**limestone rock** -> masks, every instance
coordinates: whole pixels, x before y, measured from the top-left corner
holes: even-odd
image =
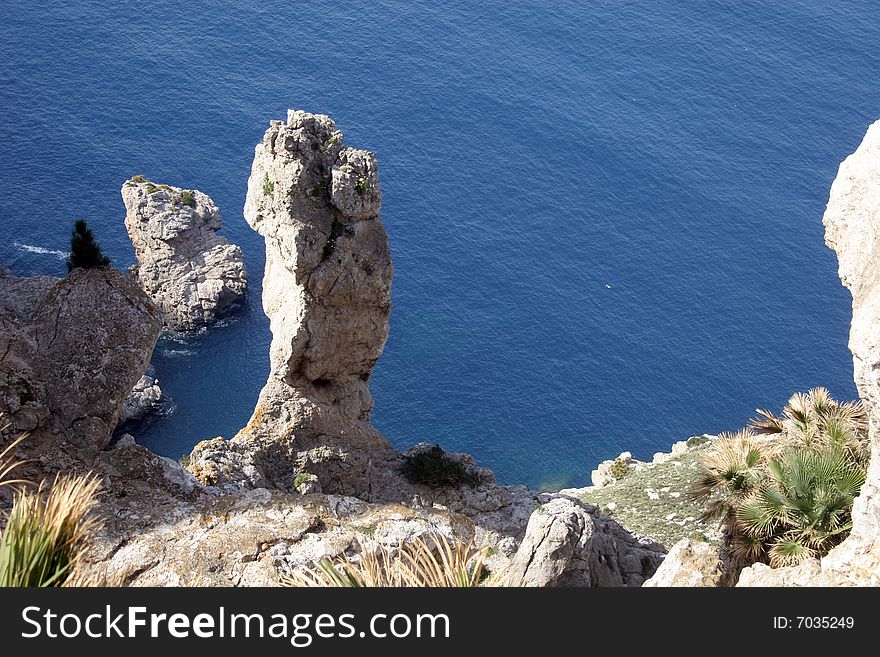
[[[138,381],[125,400],[118,421],[120,425],[126,422],[140,420],[159,409],[164,401],[164,396],[159,385],[158,380],[148,375],[144,375]]]
[[[249,424],[227,445],[239,463],[229,473],[219,472],[218,483],[248,483],[241,474],[244,461],[270,485],[287,489],[298,472],[316,474],[324,491],[373,496],[381,485],[377,478],[390,471],[386,464],[400,459],[388,442],[369,422],[373,404],[368,384],[372,368],[382,352],[388,333],[392,265],[385,231],[379,216],[380,192],[376,159],[372,153],[344,147],[342,134],[329,117],[290,110],[287,122],[273,121],[255,151],[244,212],[247,222],[266,239],[266,264],[263,285],[263,305],[271,327],[270,374]],[[192,467],[208,471],[222,444],[198,445],[191,455]]]
[[[765,564],[759,563],[744,569],[739,577],[737,587],[810,587],[827,585],[822,575],[822,570],[819,560],[811,559],[796,567],[788,567],[772,568]]]
[[[706,542],[696,542],[686,538],[680,541],[673,546],[654,575],[643,584],[644,587],[716,587],[722,572],[722,566],[717,549],[712,545]]]
[[[27,466],[44,474],[55,471],[88,467],[109,441],[126,396],[145,371],[161,327],[161,316],[132,278],[112,268],[76,269],[65,279],[46,278],[22,279],[0,270],[0,409],[12,423],[11,432],[31,431],[31,437],[21,446],[35,461]]]
[[[591,474],[591,481],[594,488],[602,488],[621,478],[616,470],[620,469],[625,473],[631,468],[637,466],[638,462],[634,460],[631,453],[627,451],[622,453],[615,459],[611,459],[601,462]]]
[[[869,434],[871,442],[871,458],[867,479],[853,507],[853,529],[850,537],[822,560],[823,573],[828,581],[845,585],[876,583],[880,580],[880,459],[880,143],[880,120],[871,125],[858,149],[842,163],[832,187],[823,221],[826,231],[826,243],[838,254],[840,279],[852,294],[853,318],[850,333],[849,346],[853,356],[855,382],[860,395],[870,409]]]
[[[217,232],[221,227],[220,211],[209,196],[197,190],[188,190],[146,182],[137,177],[126,182],[121,190],[126,209],[125,225],[134,247],[138,262],[136,273],[138,280],[153,302],[163,311],[166,326],[174,330],[191,330],[207,324],[238,307],[243,300],[247,285],[247,276],[240,247],[231,244]]]
[[[599,514],[594,507],[590,512],[594,527],[592,543],[589,558],[589,565],[591,585],[599,587],[639,587],[656,572],[667,552],[663,546],[649,538],[638,538],[616,521]]]
[[[503,574],[501,582],[509,586],[591,586],[606,587],[639,586],[655,573],[665,554],[664,547],[648,539],[638,539],[612,519],[602,516],[594,506],[585,505],[577,500],[553,494],[538,494],[539,506],[531,513],[524,534],[510,531],[510,525],[506,529],[500,517],[522,528],[522,509],[529,498],[516,494],[513,503],[501,513],[472,516],[477,528],[477,537],[485,536],[488,527],[493,527],[497,533],[519,539],[519,547],[508,564],[489,564]],[[489,545],[497,545],[502,542],[496,537]]]
[[[838,254],[840,279],[853,295],[853,315],[849,343],[853,356],[855,381],[860,395],[869,407],[871,419],[870,432],[872,447],[871,467],[868,479],[853,511],[854,535],[880,535],[880,405],[880,158],[880,120],[871,126],[859,148],[843,162],[832,186],[829,201],[823,220],[826,230],[826,242]]]
[[[589,569],[589,555],[593,533],[593,524],[589,515],[580,505],[564,498],[557,498],[536,509],[529,520],[525,535],[506,573],[506,584],[513,586],[538,587],[565,585],[587,586],[591,584]]]
[[[823,220],[826,244],[837,253],[841,282],[851,291],[853,315],[848,346],[853,355],[855,384],[869,412],[869,436],[871,443],[871,457],[866,482],[854,504],[852,513],[853,527],[849,537],[819,562],[811,561],[796,567],[773,570],[759,564],[743,571],[737,586],[789,586],[800,585],[844,586],[880,584],[880,263],[880,129],[880,120],[870,126],[860,146],[841,165],[832,186]]]

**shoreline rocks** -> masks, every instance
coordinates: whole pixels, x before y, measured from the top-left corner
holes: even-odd
[[[166,328],[178,331],[192,330],[208,324],[239,307],[243,301],[248,282],[241,249],[218,234],[221,224],[220,211],[210,197],[197,190],[187,190],[167,185],[158,185],[137,176],[124,183],[121,192],[126,208],[125,225],[132,242],[138,263],[133,270],[144,291],[163,312]]]
[[[118,425],[141,420],[160,409],[165,399],[157,379],[146,374],[140,378],[124,401],[118,420]]]

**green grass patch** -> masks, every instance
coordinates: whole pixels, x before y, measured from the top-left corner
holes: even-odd
[[[316,199],[322,197],[328,190],[331,182],[331,178],[327,177],[322,179],[309,191],[309,195]]]
[[[196,207],[196,201],[194,196],[191,191],[185,190],[181,192],[179,199],[182,204],[189,207],[194,208]]]
[[[707,524],[697,520],[704,510],[703,505],[692,501],[688,495],[691,484],[696,480],[698,473],[696,456],[705,448],[701,445],[670,461],[658,465],[648,464],[637,468],[629,467],[625,477],[602,488],[592,489],[581,496],[582,501],[598,506],[601,512],[612,517],[629,530],[637,534],[655,539],[669,548],[682,538],[697,538],[720,546],[720,535],[715,523]],[[609,504],[617,505],[611,513],[607,511]]]

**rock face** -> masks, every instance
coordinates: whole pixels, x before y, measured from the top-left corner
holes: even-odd
[[[644,587],[716,587],[722,574],[722,566],[717,549],[707,542],[695,542],[689,539],[683,539],[672,547],[663,562],[652,577],[643,584]]]
[[[568,586],[639,586],[656,571],[664,555],[663,547],[649,540],[638,540],[615,522],[598,514],[596,508],[573,499],[546,493],[538,498],[546,501],[532,512],[518,549],[504,568],[503,584],[507,586],[543,587]],[[480,516],[476,516],[478,531],[485,522]],[[492,545],[499,545],[502,541],[495,541]]]
[[[593,507],[562,496],[497,484],[493,474],[463,454],[448,455],[470,473],[466,483],[433,488],[407,480],[400,471],[403,459],[371,424],[370,374],[387,338],[392,267],[384,229],[379,218],[380,189],[374,155],[343,147],[342,135],[328,117],[291,111],[287,122],[273,121],[256,151],[245,210],[247,220],[266,239],[267,259],[263,302],[272,327],[271,372],[249,424],[231,440],[216,438],[198,444],[187,468],[146,450],[127,435],[105,450],[127,394],[137,384],[149,398],[155,380],[143,376],[162,323],[162,312],[130,277],[110,269],[75,272],[67,279],[0,277],[0,410],[11,416],[17,430],[34,430],[23,457],[36,456],[36,474],[91,469],[100,475],[104,487],[99,511],[106,524],[89,553],[92,567],[135,585],[275,585],[286,572],[328,556],[351,555],[364,537],[389,546],[438,533],[496,551],[486,560],[492,573],[504,573],[512,562],[520,583],[536,585],[638,586],[657,569],[664,553],[661,545],[637,538]],[[178,249],[182,225],[208,203],[194,192],[195,211],[171,208],[180,189],[154,189],[134,180],[123,189],[131,218],[160,209],[168,232],[154,247]]]
[[[428,544],[435,535],[496,549],[487,560],[490,572],[503,576],[513,556],[535,555],[544,566],[519,568],[529,585],[635,586],[653,573],[663,554],[656,545],[636,540],[617,524],[595,513],[595,509],[549,494],[538,494],[521,487],[495,487],[508,493],[504,505],[492,511],[461,513],[444,507],[394,503],[370,503],[356,497],[311,493],[302,495],[264,488],[228,492],[201,483],[174,461],[157,456],[130,441],[102,453],[98,466],[107,488],[101,509],[107,524],[89,554],[94,573],[106,573],[134,586],[219,586],[278,585],[284,575],[304,565],[314,566],[321,558],[355,554],[358,543],[375,543],[394,548],[422,537]],[[533,519],[525,536],[524,530],[531,513]],[[544,506],[534,509],[539,499]],[[521,541],[526,547],[516,550]]]
[[[854,363],[854,377],[859,394],[869,407],[870,419],[871,459],[867,479],[853,507],[853,528],[851,536],[822,561],[822,570],[826,581],[838,584],[880,585],[880,120],[871,126],[859,148],[843,162],[833,184],[823,222],[826,229],[826,243],[838,254],[840,279],[853,296],[853,315],[849,343]]]
[[[813,561],[799,567],[774,570],[756,567],[744,570],[739,585],[762,586],[787,585],[880,585],[880,120],[871,125],[858,149],[842,163],[832,187],[823,221],[826,232],[826,243],[838,255],[840,279],[852,294],[853,317],[848,344],[853,355],[855,382],[860,396],[868,406],[871,456],[867,480],[853,506],[853,528],[850,537],[821,560],[821,568]]]
[[[119,425],[127,422],[140,420],[159,409],[164,401],[164,396],[156,378],[145,374],[138,381],[125,400],[118,421]]]
[[[161,315],[131,277],[111,268],[77,269],[66,278],[18,278],[0,269],[0,409],[12,423],[9,432],[31,431],[31,438],[21,446],[40,462],[30,465],[49,471],[88,467],[108,443],[126,396],[145,371],[161,327]]]
[[[589,573],[589,553],[593,535],[593,524],[589,515],[581,506],[570,500],[558,498],[542,506],[533,513],[528,523],[525,535],[507,571],[508,585],[513,586],[541,587],[561,585],[587,586],[591,583]]]
[[[247,285],[247,278],[241,250],[216,233],[221,227],[220,211],[209,196],[197,190],[187,190],[145,181],[139,176],[124,183],[121,192],[126,208],[125,225],[134,247],[137,260],[136,275],[142,287],[164,314],[165,325],[172,330],[191,330],[207,324],[237,307],[243,300]]]
[[[288,487],[298,473],[316,474],[323,491],[370,496],[377,464],[398,457],[387,441],[369,422],[373,404],[368,384],[372,368],[382,352],[388,333],[392,264],[385,231],[378,214],[381,196],[375,155],[343,146],[343,136],[329,117],[290,110],[287,122],[273,121],[255,151],[244,212],[247,222],[266,239],[266,264],[263,285],[263,306],[271,325],[270,374],[249,424],[229,443],[213,441],[197,445],[191,456],[192,470],[209,482]]]

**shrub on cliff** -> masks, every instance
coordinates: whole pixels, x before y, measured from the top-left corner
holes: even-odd
[[[96,242],[92,233],[83,219],[78,219],[75,223],[71,238],[71,250],[67,263],[68,273],[77,268],[93,268],[106,266],[110,265],[110,260],[104,255]]]
[[[466,484],[474,487],[480,482],[477,474],[460,461],[450,457],[438,444],[430,447],[404,456],[402,472],[411,483],[424,485],[432,487],[455,486]]]
[[[722,528],[729,583],[734,582],[742,568],[757,562],[768,563],[774,567],[795,565],[809,558],[822,556],[846,537],[851,529],[851,511],[853,502],[865,480],[869,455],[866,415],[861,403],[841,403],[832,399],[825,388],[816,388],[805,394],[799,393],[791,397],[780,417],[759,409],[759,418],[750,422],[751,427],[732,435],[723,433],[699,459],[700,477],[691,490],[692,498],[707,505],[702,520],[719,519]]]

